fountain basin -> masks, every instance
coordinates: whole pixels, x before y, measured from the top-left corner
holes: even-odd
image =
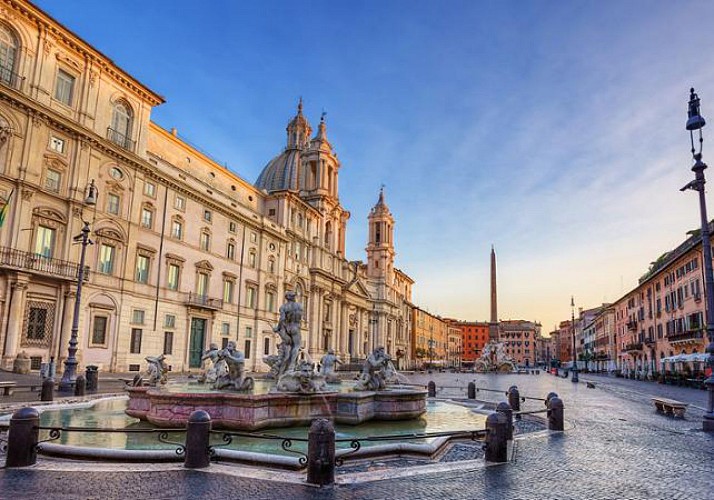
[[[382,391],[363,391],[347,393],[331,392],[303,394],[272,392],[265,394],[257,394],[222,392],[171,392],[153,387],[135,387],[127,389],[129,400],[126,413],[130,416],[149,422],[158,427],[174,428],[186,426],[190,414],[197,409],[209,412],[214,428],[252,431],[261,429],[299,425],[308,425],[314,418],[329,418],[337,423],[355,425],[372,420],[409,420],[418,418],[426,412],[426,391],[397,389]]]

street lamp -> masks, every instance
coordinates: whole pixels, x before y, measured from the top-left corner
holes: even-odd
[[[430,327],[430,340],[428,341],[429,349],[429,373],[432,373],[433,365],[433,353],[434,355],[433,349],[434,345],[433,334],[433,327]]]
[[[77,277],[77,285],[70,339],[68,350],[68,356],[65,362],[65,370],[59,384],[59,390],[64,391],[71,390],[74,386],[77,375],[77,367],[78,363],[76,356],[78,341],[78,335],[81,295],[84,278],[86,250],[87,246],[94,243],[89,239],[90,229],[88,221],[83,221],[84,225],[79,235],[74,237],[74,241],[80,243],[81,247],[79,267]],[[97,202],[97,189],[92,179],[88,189],[87,195],[84,201],[85,206],[95,206]]]
[[[695,164],[690,168],[695,174],[695,179],[682,188],[681,191],[692,189],[698,191],[699,195],[702,246],[703,252],[705,282],[704,287],[704,292],[706,299],[706,327],[709,343],[705,350],[709,355],[708,364],[713,371],[705,382],[708,392],[708,406],[703,418],[703,431],[714,432],[714,275],[712,269],[712,255],[708,220],[707,216],[705,194],[705,179],[704,170],[708,167],[702,160],[702,153],[703,139],[701,130],[706,123],[700,112],[700,98],[691,87],[688,107],[688,119],[686,123],[686,129],[690,132],[691,152]],[[694,131],[699,130],[699,151],[697,152],[695,146]]]
[[[572,336],[573,362],[572,373],[572,377],[571,382],[575,383],[579,382],[576,352],[575,326],[574,313],[574,298],[575,297],[571,296],[571,320]]]

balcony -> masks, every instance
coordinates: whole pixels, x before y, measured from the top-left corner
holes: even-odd
[[[628,330],[631,331],[636,331],[637,327],[637,321],[635,320],[631,321],[628,321],[626,324]]]
[[[193,293],[189,293],[185,304],[188,306],[195,307],[212,310],[219,310],[223,308],[223,300],[216,298],[212,298],[205,295],[200,295]]]
[[[79,265],[77,263],[44,257],[35,253],[26,252],[7,247],[0,247],[0,265],[6,268],[12,268],[24,271],[29,271],[48,276],[72,280],[78,280]],[[84,281],[87,281],[89,277],[89,268],[85,265],[84,277]]]
[[[641,343],[631,343],[626,345],[625,347],[625,351],[630,352],[638,351],[642,351],[643,349],[643,343],[639,342]]]
[[[682,332],[672,333],[667,336],[668,342],[673,343],[696,342],[704,338],[704,329],[692,329]]]
[[[135,142],[125,135],[111,128],[107,128],[107,139],[117,145],[125,149],[133,152],[134,150]]]
[[[25,78],[21,76],[14,72],[9,68],[0,66],[0,83],[8,86],[14,89],[19,90],[21,85]]]

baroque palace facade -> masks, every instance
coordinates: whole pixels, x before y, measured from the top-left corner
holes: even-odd
[[[344,361],[362,357],[380,344],[406,367],[411,353],[413,279],[394,267],[394,220],[381,193],[370,214],[366,262],[346,260],[345,235],[349,213],[340,204],[338,189],[340,162],[327,137],[326,123],[322,119],[314,136],[300,104],[296,116],[288,123],[286,148],[267,164],[254,186],[149,119],[153,108],[165,100],[31,3],[9,0],[0,3],[0,195],[7,201],[0,230],[0,344],[3,368],[10,368],[20,352],[30,355],[34,368],[53,357],[60,362],[66,357],[75,300],[81,245],[74,243],[86,220],[90,225],[93,245],[86,247],[87,277],[82,291],[79,324],[79,364],[95,364],[105,371],[138,370],[147,355],[165,354],[174,372],[199,368],[201,353],[212,343],[224,346],[231,339],[245,352],[247,369],[266,371],[263,355],[275,353],[277,337],[272,331],[285,290],[294,290],[304,307],[303,345],[314,360],[331,348]],[[83,204],[92,183],[99,199],[94,207]]]

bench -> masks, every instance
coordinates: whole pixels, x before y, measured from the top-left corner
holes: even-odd
[[[658,412],[660,412],[678,417],[683,418],[688,404],[679,401],[663,398],[651,398]]]
[[[1,381],[0,383],[0,387],[3,391],[3,395],[5,396],[9,396],[13,394],[13,389],[15,389],[17,385],[17,382],[13,381]]]

